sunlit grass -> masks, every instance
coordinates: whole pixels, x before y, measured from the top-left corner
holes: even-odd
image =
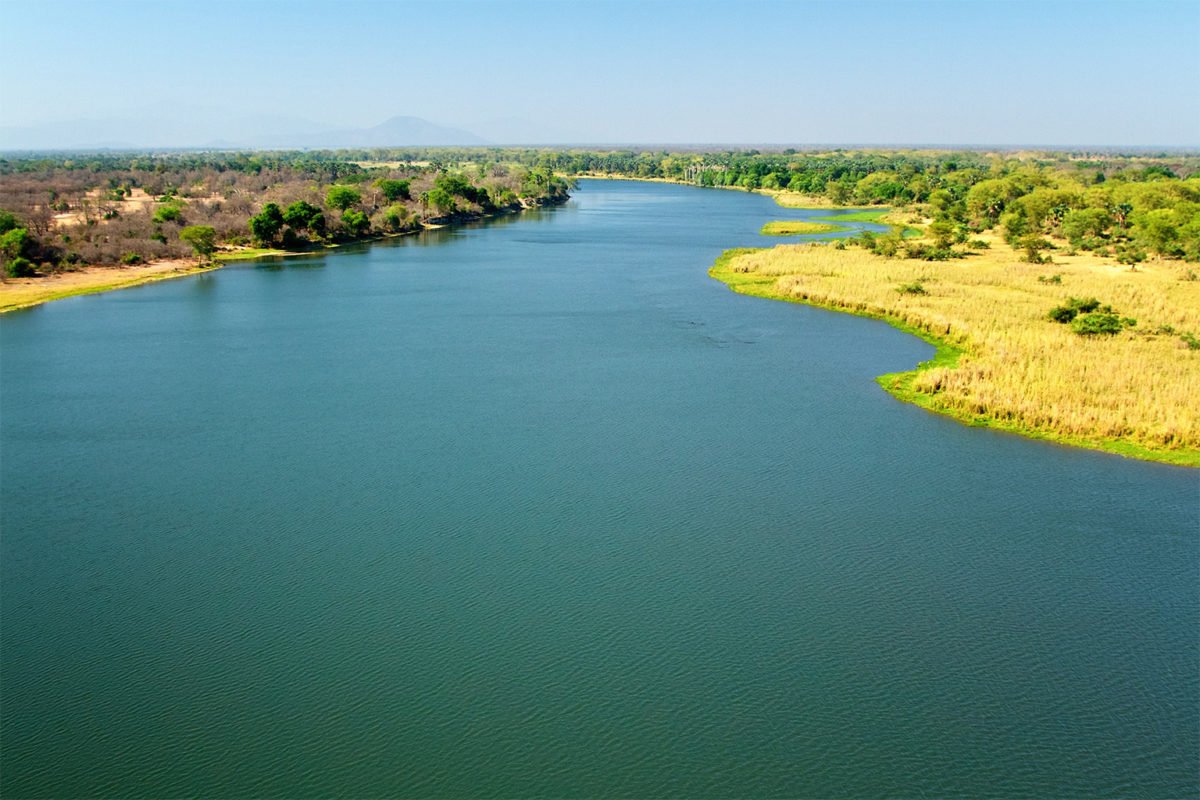
[[[833,216],[817,218],[834,222],[864,222],[881,223],[885,217],[891,213],[892,209],[888,208],[880,208],[876,209],[851,211],[850,212]]]
[[[881,377],[881,383],[896,396],[965,421],[1139,457],[1200,466],[1200,351],[1189,349],[1181,337],[1185,332],[1200,336],[1200,282],[1180,279],[1184,272],[1179,262],[1161,261],[1141,266],[1136,272],[1091,255],[1056,256],[1053,266],[1026,264],[1005,244],[994,240],[990,251],[961,260],[934,262],[882,258],[856,247],[785,245],[763,250],[732,251],[717,262],[711,273],[739,292],[818,305],[884,319],[921,334],[946,348],[920,370]],[[1083,337],[1045,318],[1048,311],[1071,296],[1098,298],[1124,316],[1137,319],[1137,326],[1113,337]],[[1062,276],[1060,285],[1037,281],[1047,270]],[[920,283],[925,293],[902,293],[898,287]]]
[[[845,226],[824,222],[812,222],[804,220],[782,220],[765,223],[760,231],[761,235],[778,236],[818,234],[829,233],[847,230]]]

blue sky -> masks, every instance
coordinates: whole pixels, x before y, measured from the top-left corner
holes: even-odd
[[[548,140],[595,142],[1200,145],[1200,0],[1117,2],[1099,0],[834,2],[829,0],[715,2],[654,0],[591,2],[413,2],[372,0],[0,0],[0,125],[150,113],[290,116],[346,127],[370,125],[399,114],[478,130],[507,124],[546,131]]]

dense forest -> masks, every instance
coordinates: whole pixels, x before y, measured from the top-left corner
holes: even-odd
[[[792,192],[837,205],[882,205],[908,208],[930,223],[922,243],[906,243],[897,236],[869,237],[865,245],[883,254],[932,259],[957,257],[978,232],[996,228],[1031,261],[1042,261],[1052,249],[1089,250],[1132,264],[1149,257],[1200,261],[1200,156],[1175,154],[1055,153],[992,154],[975,151],[666,151],[491,148],[393,148],[387,149],[297,152],[121,154],[68,154],[0,160],[0,253],[7,276],[70,269],[75,266],[129,264],[196,253],[206,257],[215,247],[250,245],[299,249],[389,233],[567,199],[570,177],[598,175],[667,180],[706,186]]]

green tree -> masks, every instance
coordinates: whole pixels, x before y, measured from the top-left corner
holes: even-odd
[[[388,228],[394,232],[402,230],[406,227],[409,215],[409,211],[405,206],[398,204],[394,204],[387,209],[384,213],[384,221]]]
[[[1083,246],[1088,240],[1102,235],[1113,225],[1113,218],[1107,211],[1101,208],[1089,208],[1069,211],[1063,217],[1060,228],[1063,235],[1076,247]]]
[[[19,256],[7,261],[5,267],[5,274],[9,277],[31,277],[36,274],[33,265],[28,259]]]
[[[950,220],[944,219],[940,219],[933,222],[929,225],[928,231],[934,239],[934,248],[940,250],[946,250],[950,248],[956,232],[956,227]]]
[[[0,253],[10,259],[28,255],[34,244],[33,239],[29,235],[27,229],[22,227],[15,227],[9,229],[0,235]]]
[[[326,194],[325,202],[328,207],[337,209],[344,212],[352,207],[361,203],[362,198],[360,193],[349,186],[336,185],[329,188]]]
[[[342,222],[350,233],[355,236],[362,236],[369,232],[370,226],[370,220],[362,211],[356,210],[346,210],[342,216]]]
[[[381,179],[375,183],[388,201],[393,203],[402,199],[411,199],[410,190],[410,181],[406,180],[385,179]]]
[[[1149,211],[1136,217],[1134,221],[1135,239],[1147,249],[1159,255],[1173,255],[1176,251],[1179,235],[1177,218],[1172,209],[1162,208]]]
[[[175,222],[182,222],[183,216],[181,207],[176,202],[172,202],[163,205],[156,209],[151,219],[156,223]]]
[[[324,237],[327,230],[327,222],[324,213],[319,212],[308,219],[308,229],[311,234],[320,237]]]
[[[851,201],[853,190],[851,184],[841,181],[829,181],[826,185],[826,193],[832,202],[836,205],[845,205]]]
[[[298,201],[291,204],[282,212],[282,219],[288,226],[298,231],[306,230],[311,226],[314,218],[321,214],[321,210],[305,201]]]
[[[453,196],[446,190],[440,187],[436,187],[428,192],[427,202],[435,208],[441,214],[451,214],[457,211],[457,205]]]
[[[250,231],[257,242],[266,246],[274,243],[284,223],[283,215],[278,205],[274,203],[267,203],[259,214],[250,218],[249,223]]]
[[[216,247],[216,233],[214,227],[203,225],[186,226],[180,231],[179,236],[181,240],[191,245],[197,256],[204,260],[213,254]]]

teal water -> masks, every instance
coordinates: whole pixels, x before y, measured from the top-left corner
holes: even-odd
[[[735,295],[705,275],[723,248],[771,243],[755,232],[769,219],[799,217],[756,195],[664,185],[585,181],[569,205],[465,229],[57,302],[0,318],[0,793],[5,797],[133,797],[1191,797],[1200,794],[1200,479],[1196,473],[969,428],[889,398],[872,379],[929,357],[931,347],[875,321]]]

